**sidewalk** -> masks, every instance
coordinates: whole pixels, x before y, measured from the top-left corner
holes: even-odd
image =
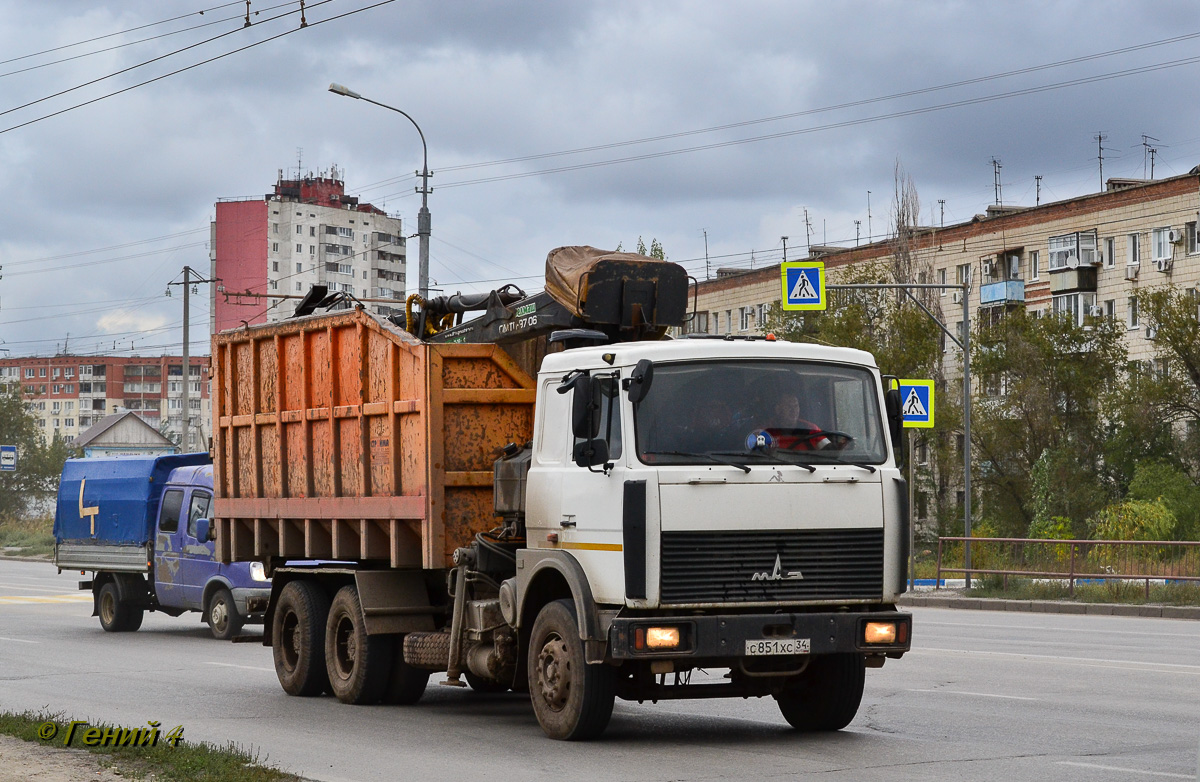
[[[984,598],[964,597],[951,592],[943,594],[918,593],[901,595],[896,604],[903,607],[928,607],[1021,612],[1148,617],[1194,620],[1200,620],[1200,607],[1192,606],[1143,605],[1104,603],[1086,603],[1045,600],[1013,600],[998,598]]]

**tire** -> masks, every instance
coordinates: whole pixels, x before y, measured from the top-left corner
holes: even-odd
[[[388,704],[399,705],[411,705],[418,702],[426,690],[431,671],[414,667],[405,662],[403,652],[403,635],[394,638],[388,681],[383,701]]]
[[[614,704],[616,678],[613,668],[602,664],[586,664],[574,606],[570,600],[559,600],[543,606],[533,625],[528,656],[528,683],[535,714],[547,737],[560,740],[586,740],[599,736],[609,724]]]
[[[219,640],[229,640],[238,634],[244,625],[244,619],[237,611],[235,602],[229,589],[220,586],[210,597],[205,610],[205,619],[214,637]]]
[[[325,662],[331,691],[341,702],[359,705],[377,703],[385,697],[392,658],[392,637],[383,635],[369,636],[365,626],[365,619],[355,586],[345,586],[338,591],[333,600],[329,611],[325,634]]]
[[[775,696],[781,712],[786,720],[797,730],[811,732],[841,730],[850,724],[857,712],[862,698],[865,676],[865,664],[862,656],[857,654],[837,654],[814,657],[810,662],[806,670],[786,687],[783,692]]]
[[[474,691],[483,694],[497,694],[507,692],[510,688],[508,685],[488,679],[480,677],[469,671],[464,673],[467,682]]]
[[[328,597],[317,584],[305,581],[292,581],[282,589],[272,620],[272,649],[276,673],[282,687],[289,695],[306,697],[320,695],[328,686],[324,656],[326,621],[330,606]]]
[[[98,595],[97,602],[98,613],[102,627],[106,632],[133,632],[140,628],[144,617],[144,608],[133,606],[121,600],[116,581],[108,581],[101,589]]]

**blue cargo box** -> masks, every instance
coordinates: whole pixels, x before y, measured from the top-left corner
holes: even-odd
[[[212,464],[207,452],[153,457],[125,457],[72,459],[65,462],[58,492],[54,529],[56,543],[66,542],[137,546],[147,545],[152,541],[162,493],[172,470],[177,468]]]

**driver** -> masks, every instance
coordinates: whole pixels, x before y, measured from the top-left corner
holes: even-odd
[[[776,398],[771,411],[770,422],[767,428],[777,439],[779,448],[794,450],[819,450],[827,448],[833,444],[831,440],[821,434],[822,430],[818,425],[801,417],[801,406],[798,397],[789,393],[782,393]]]

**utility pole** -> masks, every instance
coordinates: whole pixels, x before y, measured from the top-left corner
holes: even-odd
[[[706,276],[706,280],[711,279],[710,269],[706,228],[703,231],[704,238],[705,256]]]
[[[184,453],[192,452],[189,440],[190,416],[190,296],[194,284],[215,282],[205,278],[189,266],[183,268],[183,282],[168,282],[167,295],[170,296],[170,286],[183,286],[183,337],[182,360],[182,387],[181,448]],[[169,387],[170,377],[168,368],[168,422],[169,420]],[[204,432],[201,428],[201,440]]]
[[[1103,152],[1105,149],[1102,145],[1107,138],[1108,137],[1101,132],[1094,137],[1097,143],[1099,165],[1100,187],[1100,191],[1104,192],[1103,157]]]
[[[1154,166],[1157,149],[1152,147],[1149,149],[1150,159],[1150,179],[1153,180],[1154,178]]]
[[[1152,155],[1157,151],[1151,148],[1150,142],[1158,142],[1157,138],[1151,137],[1145,134],[1141,135],[1143,150],[1143,178],[1146,179],[1147,160],[1149,157],[1152,161]],[[1151,162],[1150,167],[1150,179],[1153,179],[1153,165]]]
[[[855,247],[859,246],[861,224],[861,220],[855,219],[854,223],[856,231],[856,238]]]
[[[787,261],[787,257],[786,253],[787,249],[787,244],[788,236],[780,236],[783,244],[783,262],[786,263]]]
[[[804,208],[804,218],[806,229],[806,249],[811,257],[811,247],[812,227],[807,208]]]
[[[868,222],[868,243],[872,243],[873,235],[871,224],[871,208],[870,199],[871,191],[868,189],[867,194]]]
[[[944,211],[945,199],[939,199],[938,202],[940,210],[940,227],[944,229]]]
[[[1035,184],[1036,188],[1035,205],[1040,205],[1040,194],[1041,184],[1043,177],[1042,175],[1035,175]]]

